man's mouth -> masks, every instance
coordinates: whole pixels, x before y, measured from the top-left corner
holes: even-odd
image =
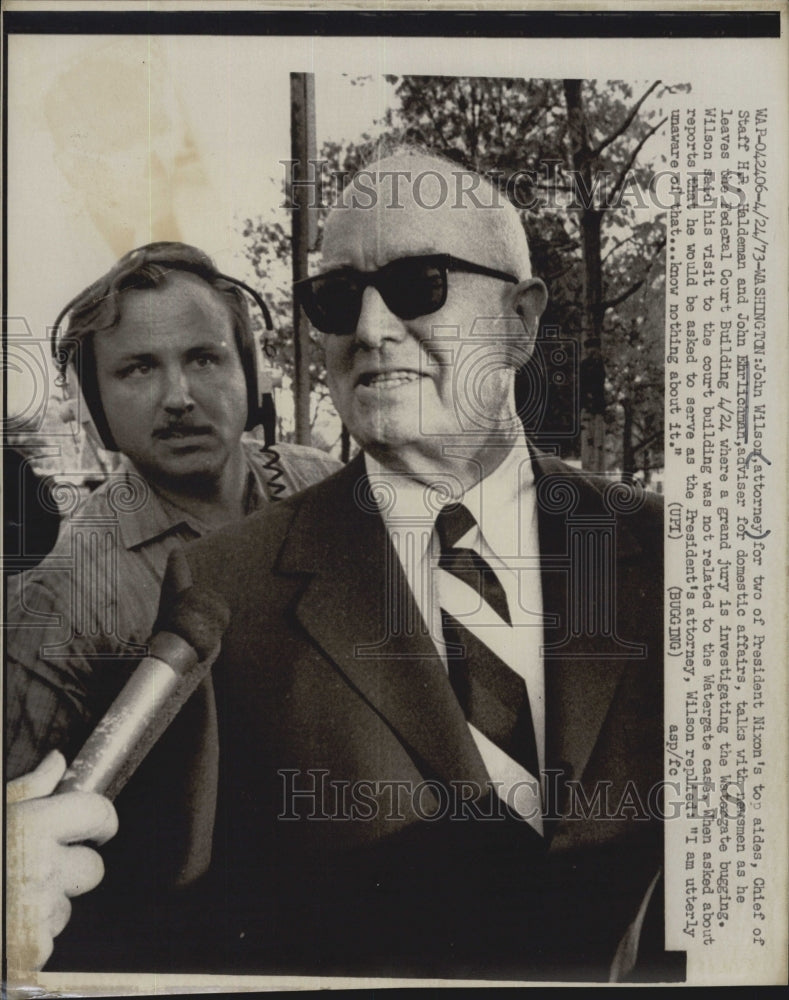
[[[187,439],[197,437],[201,437],[212,433],[211,427],[207,426],[181,425],[177,424],[158,429],[154,432],[154,436],[161,440],[172,440]]]
[[[421,374],[417,371],[406,369],[398,369],[379,372],[367,372],[360,374],[356,384],[368,387],[393,388],[416,381],[421,378]]]

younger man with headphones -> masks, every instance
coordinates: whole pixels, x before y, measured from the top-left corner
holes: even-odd
[[[242,432],[256,425],[259,405],[254,344],[244,292],[256,299],[269,329],[272,323],[264,302],[246,285],[221,274],[202,251],[180,243],[154,243],[131,252],[65,308],[53,331],[53,351],[73,414],[102,447],[122,454],[122,469],[71,511],[51,556],[12,585],[7,606],[7,776],[11,779],[9,821],[9,937],[19,921],[34,937],[17,943],[16,967],[41,967],[70,914],[69,897],[91,889],[101,878],[101,861],[91,848],[67,845],[87,838],[99,842],[113,834],[116,820],[105,800],[93,796],[45,798],[58,782],[66,759],[74,755],[144,652],[157,612],[160,588],[169,555],[176,547],[325,477],[340,466],[318,450],[288,444],[265,450],[242,441]],[[53,855],[69,851],[69,864],[52,865]],[[58,339],[59,322],[69,313],[66,335]]]

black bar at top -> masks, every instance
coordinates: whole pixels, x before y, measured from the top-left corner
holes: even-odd
[[[546,38],[695,38],[757,38],[780,37],[780,12],[683,12],[679,11],[581,12],[517,11],[387,11],[159,11],[133,10],[127,11],[6,11],[3,31],[10,33],[43,34],[216,34],[225,36],[288,35]]]

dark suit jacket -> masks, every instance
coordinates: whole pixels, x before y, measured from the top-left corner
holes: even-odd
[[[605,978],[613,953],[662,860],[659,787],[662,777],[662,521],[658,499],[573,472],[553,458],[535,459],[545,625],[546,747],[549,816],[544,839],[485,799],[487,775],[435,648],[424,628],[370,493],[360,458],[319,485],[185,549],[171,560],[162,601],[192,583],[221,593],[233,614],[211,682],[199,689],[117,802],[122,831],[108,849],[105,903],[85,903],[98,928],[114,920],[112,942],[98,949],[108,967],[401,975]],[[75,949],[70,966],[87,965]]]

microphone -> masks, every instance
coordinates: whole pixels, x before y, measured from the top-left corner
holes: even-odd
[[[155,625],[149,655],[143,658],[73,761],[56,788],[55,793],[74,791],[97,792],[112,800],[117,795],[195,689],[207,675],[218,654],[222,637],[230,619],[230,613],[223,599],[213,591],[191,587],[180,594]]]

